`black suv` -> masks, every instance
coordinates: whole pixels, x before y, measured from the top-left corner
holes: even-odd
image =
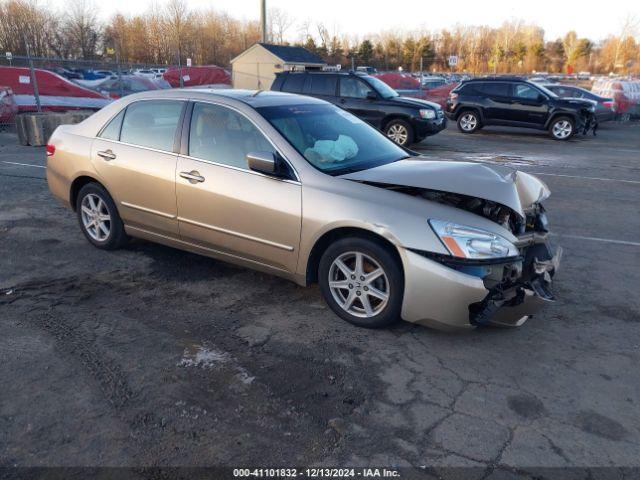
[[[580,131],[585,134],[591,129],[595,132],[597,124],[594,113],[595,109],[593,102],[583,100],[561,98],[549,90],[542,86],[518,77],[498,77],[496,78],[480,78],[463,82],[450,93],[446,103],[446,114],[451,119],[457,121],[458,127],[463,133],[472,133],[484,126],[495,125],[531,128],[549,131],[552,138],[565,141]]]
[[[374,77],[357,72],[336,72],[307,71],[303,72],[284,72],[277,74],[270,90],[308,95],[328,101],[348,111],[382,131],[390,138],[403,147],[422,141],[425,137],[436,134],[446,127],[446,119],[443,111],[438,104],[419,99],[403,97],[385,83]]]

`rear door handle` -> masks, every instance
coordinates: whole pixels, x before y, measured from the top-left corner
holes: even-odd
[[[116,159],[116,155],[109,149],[110,150],[102,151],[98,151],[97,154],[99,156],[105,160],[110,161]]]
[[[193,170],[195,171],[185,172],[181,172],[179,173],[180,177],[187,179],[190,183],[194,184],[197,183],[201,183],[205,181],[205,177],[201,176],[198,171]]]

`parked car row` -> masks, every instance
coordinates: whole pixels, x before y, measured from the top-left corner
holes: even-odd
[[[407,147],[441,131],[446,127],[447,118],[456,122],[460,131],[467,134],[473,133],[486,126],[507,126],[545,130],[556,140],[567,140],[577,134],[595,133],[598,123],[614,120],[618,103],[613,97],[604,97],[579,87],[556,84],[545,84],[520,77],[485,77],[465,80],[460,83],[447,85],[442,77],[427,77],[430,95],[442,89],[439,104],[415,97],[420,90],[409,89],[397,91],[389,85],[414,86],[417,79],[408,74],[389,73],[371,76],[361,71],[352,72],[334,71],[308,71],[304,72],[284,72],[277,74],[271,88],[273,90],[312,96],[326,100],[354,114],[380,130],[401,146]]]
[[[440,105],[420,99],[403,97],[380,79],[360,72],[333,72],[310,71],[306,72],[284,72],[277,74],[271,90],[308,95],[325,100],[353,114],[382,131],[399,145],[407,147],[441,131],[446,127],[446,119]]]

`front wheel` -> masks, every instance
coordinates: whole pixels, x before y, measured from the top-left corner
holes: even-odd
[[[321,258],[318,272],[320,288],[329,307],[341,318],[355,325],[368,328],[378,328],[391,325],[400,319],[404,286],[402,270],[398,260],[383,246],[370,240],[355,237],[340,240],[331,245],[325,252]]]
[[[568,140],[574,133],[575,128],[574,123],[572,119],[568,117],[558,117],[552,121],[549,127],[549,132],[552,138],[559,140]]]
[[[401,146],[406,147],[414,143],[414,134],[413,129],[409,123],[401,119],[397,119],[389,122],[385,127],[384,132],[386,136]]]

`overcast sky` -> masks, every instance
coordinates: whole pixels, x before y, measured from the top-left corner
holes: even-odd
[[[619,31],[625,18],[630,14],[640,20],[640,0],[584,0],[580,1],[538,0],[459,0],[454,2],[445,0],[400,0],[396,1],[364,0],[267,0],[267,5],[285,10],[300,23],[306,20],[323,22],[332,34],[333,29],[362,36],[384,30],[412,30],[424,27],[429,30],[437,30],[457,24],[499,26],[504,20],[519,19],[542,26],[545,30],[547,39],[554,39],[572,29],[582,36],[597,40]],[[211,7],[226,12],[240,19],[259,19],[259,0],[186,0],[191,8]],[[101,0],[95,2],[102,18],[108,18],[116,12],[133,14],[145,12],[151,0]],[[293,41],[299,36],[298,26],[294,25],[287,33]],[[63,0],[48,0],[61,10],[67,2]]]

